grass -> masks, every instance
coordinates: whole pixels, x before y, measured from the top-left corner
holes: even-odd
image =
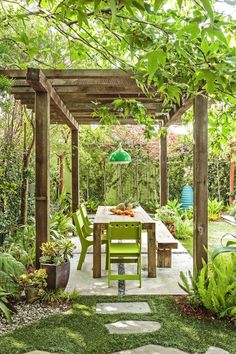
[[[208,243],[209,251],[211,251],[218,245],[220,245],[221,237],[226,233],[232,233],[236,234],[236,225],[233,225],[223,221],[218,221],[214,222],[209,222],[208,226],[209,238]],[[192,256],[193,251],[193,247],[192,245],[193,239],[189,238],[185,240],[179,240]]]
[[[6,336],[0,338],[0,354],[22,354],[29,351],[36,350],[49,351],[53,353],[68,354],[99,354],[112,353],[121,350],[129,349],[148,344],[157,344],[165,346],[171,346],[190,353],[205,353],[209,346],[217,346],[229,351],[231,354],[236,353],[236,344],[235,327],[227,322],[218,320],[199,320],[181,314],[173,298],[165,296],[145,296],[109,297],[81,296],[79,302],[75,304],[73,308],[69,313],[53,315],[28,326],[17,330]],[[158,320],[162,325],[160,331],[151,333],[133,335],[110,335],[104,325],[107,323],[126,319]],[[108,315],[96,314],[95,309],[97,302],[106,302],[108,301],[148,301],[152,310],[152,314],[118,314]]]

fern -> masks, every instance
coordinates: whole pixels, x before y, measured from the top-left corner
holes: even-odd
[[[0,253],[0,271],[4,272],[14,277],[16,277],[24,273],[25,271],[23,264],[18,261],[11,255],[7,253]]]
[[[19,288],[17,282],[17,278],[26,271],[22,263],[18,262],[12,255],[5,253],[0,253],[0,287],[12,296],[15,297],[19,297]]]
[[[200,296],[202,302],[204,306],[215,314],[219,317],[223,317],[227,316],[236,317],[236,284],[235,280],[236,276],[236,258],[233,256],[229,257],[225,257],[225,255],[221,255],[221,257],[217,257],[213,263],[209,265],[204,264],[203,269],[200,271],[197,283],[198,292]]]

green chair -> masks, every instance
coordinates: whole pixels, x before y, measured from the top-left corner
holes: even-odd
[[[140,288],[142,285],[141,262],[141,246],[142,224],[139,222],[110,222],[108,226],[108,243],[107,248],[108,270],[108,287],[110,287],[111,280],[139,280]],[[111,263],[137,263],[137,274],[111,274]]]
[[[85,226],[82,215],[81,210],[78,210],[78,211],[72,214],[73,219],[76,229],[78,235],[80,240],[81,246],[81,253],[77,268],[77,270],[81,270],[83,264],[87,253],[88,247],[92,246],[93,244],[93,235],[90,235],[92,234],[86,232]],[[107,238],[104,234],[103,236],[102,234],[101,239],[102,244],[107,244]],[[107,268],[107,259],[106,257],[106,270]]]
[[[93,230],[92,224],[89,219],[88,216],[86,206],[85,204],[81,204],[80,203],[79,208],[81,212],[84,223],[84,225],[86,232],[90,234],[91,232],[92,234]]]

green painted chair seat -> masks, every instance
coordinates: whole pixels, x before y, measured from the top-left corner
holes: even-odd
[[[138,244],[134,243],[128,243],[118,244],[120,243],[114,244],[115,243],[111,244],[109,248],[109,252],[111,256],[113,255],[120,254],[129,255],[127,254],[135,255],[139,255],[140,253],[140,247]]]

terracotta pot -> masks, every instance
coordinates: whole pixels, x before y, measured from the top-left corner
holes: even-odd
[[[51,290],[56,290],[60,288],[65,288],[68,282],[70,271],[70,263],[68,260],[66,263],[60,264],[59,265],[53,264],[41,264],[41,268],[45,269],[46,271],[48,276],[47,281],[47,288]]]

